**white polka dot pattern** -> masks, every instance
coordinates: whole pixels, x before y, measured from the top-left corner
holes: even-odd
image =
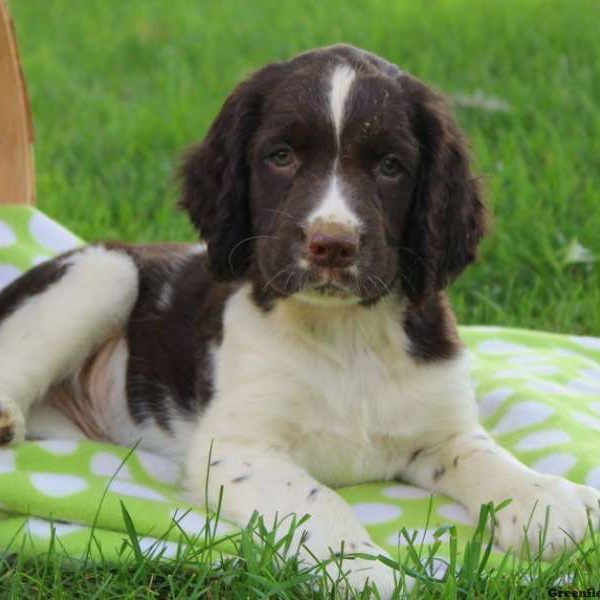
[[[51,453],[57,455],[67,455],[74,454],[79,447],[79,443],[72,440],[45,440],[37,442],[38,446]]]
[[[574,419],[590,428],[600,432],[600,419],[580,412],[574,411],[572,415]]]
[[[493,435],[501,435],[522,429],[545,421],[555,413],[555,409],[545,404],[534,401],[527,401],[513,404],[505,415],[492,430]]]
[[[136,455],[140,463],[146,472],[152,477],[158,481],[168,484],[174,484],[178,482],[181,476],[180,467],[174,462],[166,458],[162,457],[142,451],[137,451]]]
[[[529,434],[523,438],[515,445],[515,449],[519,451],[533,451],[571,442],[572,438],[568,433],[560,430],[544,430]]]
[[[47,496],[52,497],[67,497],[84,491],[88,486],[87,481],[82,477],[72,475],[68,475],[47,473],[33,473],[30,478],[33,485],[38,491]]]
[[[542,380],[534,380],[527,383],[527,386],[531,389],[535,391],[550,394],[565,395],[569,395],[569,391],[567,387],[563,385],[556,383],[552,381]]]
[[[576,456],[566,453],[555,453],[538,460],[532,466],[534,470],[542,473],[562,476],[566,476],[570,470],[574,467],[577,462]]]
[[[15,454],[13,450],[9,449],[0,449],[0,474],[7,473],[13,473],[16,469]]]
[[[457,503],[443,504],[438,509],[439,514],[453,522],[469,525],[476,525],[475,520],[470,515],[467,509],[464,505]]]
[[[581,370],[581,376],[585,379],[594,382],[600,383],[600,368],[590,368]]]
[[[503,387],[492,391],[482,397],[479,403],[479,415],[484,419],[494,414],[497,410],[504,402],[506,400],[516,392],[513,388]]]
[[[585,481],[586,485],[588,485],[600,489],[600,466],[598,466],[589,471],[586,477]]]
[[[172,510],[172,519],[188,536],[196,536],[202,532],[207,524],[207,520],[205,515],[192,510],[185,510],[179,508]],[[223,521],[216,521],[213,519],[208,523],[210,532],[217,536],[224,535],[230,532],[235,528]]]
[[[161,540],[151,537],[139,537],[138,541],[140,549],[144,555],[155,557],[159,555],[164,558],[175,558],[177,555],[179,545],[169,541]]]
[[[573,380],[567,383],[567,388],[571,391],[588,395],[600,396],[600,382],[594,382],[582,380]]]
[[[481,343],[477,346],[477,350],[481,353],[486,354],[513,354],[522,352],[526,353],[530,352],[529,348],[525,346],[511,342],[507,342],[498,340],[488,340]]]
[[[577,344],[587,349],[600,351],[600,339],[591,337],[583,336],[574,336],[570,339]]]
[[[402,513],[401,509],[397,506],[389,504],[371,502],[367,503],[359,503],[352,506],[354,512],[362,523],[369,525],[383,523],[397,519]]]
[[[72,249],[80,245],[79,240],[65,228],[50,219],[41,213],[36,212],[32,217],[29,223],[29,229],[30,233],[37,243],[53,252],[58,253],[64,252]]]
[[[12,265],[3,264],[5,265],[0,265],[0,289],[6,287],[21,275],[22,275],[23,271]]]
[[[151,488],[126,481],[115,479],[109,484],[109,490],[117,494],[138,498],[166,502],[166,498],[162,494]]]
[[[16,243],[17,237],[13,229],[9,224],[2,220],[0,220],[0,246],[2,248],[11,246]]]
[[[132,479],[132,477],[128,466],[123,464],[123,462],[121,458],[111,453],[105,452],[100,452],[93,456],[90,463],[90,469],[92,473],[98,476],[111,477],[115,477],[119,479]]]
[[[192,511],[186,511],[179,509],[175,509],[172,514],[173,515],[173,519],[182,530],[187,534],[191,536],[198,535],[203,531],[207,521],[205,516],[199,513]]]
[[[85,528],[80,525],[69,523],[50,522],[43,519],[35,518],[30,518],[27,523],[27,529],[30,534],[34,536],[43,538],[50,539],[54,530],[56,536],[60,537],[81,531]]]

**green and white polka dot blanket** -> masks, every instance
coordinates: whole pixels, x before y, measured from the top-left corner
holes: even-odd
[[[189,502],[178,484],[181,476],[176,466],[166,459],[137,450],[131,450],[98,443],[54,440],[28,443],[12,448],[0,449],[0,549],[39,553],[47,548],[53,529],[60,542],[55,548],[75,558],[86,551],[93,527],[96,543],[105,558],[117,558],[128,530],[122,504],[133,520],[141,551],[161,553],[165,557],[173,556],[181,543],[190,543],[201,534],[206,523],[204,512]],[[563,475],[573,480],[600,488],[600,339],[487,327],[465,327],[460,331],[473,353],[473,373],[483,422],[498,441],[530,466],[542,472]],[[469,539],[474,527],[464,508],[446,497],[431,497],[428,492],[404,484],[389,482],[354,486],[339,490],[371,533],[374,540],[393,553],[408,544],[398,530],[403,526],[415,535],[416,544],[433,542],[433,533],[444,524],[456,524],[459,542]],[[78,239],[39,212],[26,207],[4,207],[0,209],[0,287],[37,262],[80,243]],[[232,550],[236,527],[223,521],[211,525],[211,535],[224,538],[219,547],[225,552]],[[447,533],[441,535],[438,557],[448,553]]]

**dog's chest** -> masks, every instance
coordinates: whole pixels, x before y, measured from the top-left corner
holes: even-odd
[[[436,373],[417,364],[408,353],[400,325],[391,311],[371,312],[364,321],[349,318],[317,324],[317,329],[282,331],[282,323],[268,317],[256,318],[251,311],[240,311],[243,304],[234,311],[236,327],[231,336],[227,332],[219,357],[219,383],[222,399],[229,409],[235,407],[240,424],[248,432],[258,423],[254,435],[275,440],[284,445],[296,460],[322,481],[337,484],[393,477],[398,474],[405,460],[428,433],[438,400]],[[426,396],[430,402],[420,402]]]
[[[306,396],[300,391],[296,400],[295,421],[289,425],[292,443],[291,450],[296,459],[322,480],[337,484],[393,477],[398,472],[401,459],[410,449],[415,428],[409,409],[411,401],[403,380],[407,374],[404,365],[406,358],[395,349],[365,346],[339,354],[339,362],[314,354],[305,358],[307,366],[303,378],[298,372],[298,379],[304,382],[303,388],[310,390]]]

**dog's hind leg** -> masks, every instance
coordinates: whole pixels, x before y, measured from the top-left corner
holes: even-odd
[[[103,341],[123,328],[135,302],[138,291],[138,271],[133,259],[124,251],[97,246],[89,246],[35,267],[0,293],[0,445],[23,440],[25,435],[25,419],[32,405],[42,400],[51,386],[74,375],[85,360]]]

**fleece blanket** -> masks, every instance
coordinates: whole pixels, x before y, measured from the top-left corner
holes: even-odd
[[[208,536],[215,547],[225,553],[233,551],[237,526],[207,514],[184,494],[179,467],[167,459],[141,451],[85,441],[46,440],[0,449],[0,551],[44,552],[52,539],[54,550],[76,558],[88,551],[116,561],[121,555],[124,541],[135,534],[140,551],[168,558],[176,556],[185,544],[203,544]],[[541,472],[566,476],[571,480],[600,488],[600,339],[493,327],[464,327],[460,330],[472,353],[472,373],[482,421],[500,443],[527,464]],[[396,481],[347,487],[339,490],[377,543],[393,553],[407,549],[408,540],[399,530],[405,527],[416,546],[438,543],[436,555],[442,558],[449,553],[449,531],[433,536],[443,525],[455,525],[460,548],[474,531],[474,524],[463,506],[443,496],[432,497],[428,492]],[[0,208],[0,287],[35,263],[82,242],[36,210],[22,207]],[[88,543],[93,530],[94,544]]]

